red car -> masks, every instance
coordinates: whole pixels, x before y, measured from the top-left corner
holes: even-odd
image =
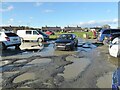
[[[46,31],[45,34],[50,35],[55,35],[55,33],[51,31]]]

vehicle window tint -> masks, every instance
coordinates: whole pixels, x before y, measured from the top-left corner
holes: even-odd
[[[9,37],[14,37],[19,36],[17,34],[13,33],[4,33]]]
[[[120,29],[110,29],[110,33],[113,33],[120,32]]]
[[[76,37],[76,35],[73,35],[74,40]]]
[[[32,34],[32,31],[26,31],[26,34]]]
[[[110,30],[106,30],[102,33],[105,34],[110,34]]]
[[[37,35],[39,34],[35,31],[33,31],[33,35]]]
[[[65,35],[60,35],[59,39],[60,38],[61,39],[73,39],[72,35],[70,34],[63,34]]]

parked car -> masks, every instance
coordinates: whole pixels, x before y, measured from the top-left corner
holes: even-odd
[[[118,37],[117,37],[114,39],[113,40],[109,46],[109,52],[111,56],[116,57],[120,57],[120,36]]]
[[[2,49],[7,49],[7,47],[11,46],[15,46],[15,48],[19,48],[19,47],[21,44],[21,40],[19,36],[11,31],[7,31],[1,30],[0,33],[0,40],[2,43]]]
[[[112,78],[112,90],[120,90],[120,68],[116,68],[118,69],[113,73]]]
[[[49,40],[49,36],[45,34],[39,30],[18,30],[17,32],[17,36],[18,34],[22,39],[23,40],[34,40],[40,42]]]
[[[46,31],[45,33],[48,35],[54,35],[56,34],[52,31]]]
[[[120,32],[120,29],[101,29],[101,30],[98,37],[98,41],[103,42],[105,39],[105,37],[109,38],[110,37],[112,33]]]
[[[118,33],[112,33],[110,37],[110,39],[112,42],[114,38],[119,37],[120,37],[120,32],[116,32]]]
[[[44,41],[49,41],[49,35],[48,35],[43,32],[39,30],[36,30],[40,33],[39,34],[43,35],[44,39]]]
[[[75,46],[76,47],[78,43],[78,40],[75,34],[61,34],[57,40],[55,42],[55,48],[59,50],[73,50]]]
[[[104,44],[108,44],[108,46],[111,42],[112,40],[113,42],[113,39],[120,36],[120,32],[115,32],[117,33],[112,33],[111,32],[110,37],[105,37],[104,41],[103,42]]]

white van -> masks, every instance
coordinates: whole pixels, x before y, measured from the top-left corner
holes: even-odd
[[[24,41],[25,40],[30,40],[28,41],[33,40],[40,42],[44,41],[44,39],[43,35],[42,35],[36,30],[18,30],[17,33],[18,36],[22,38],[21,39]]]

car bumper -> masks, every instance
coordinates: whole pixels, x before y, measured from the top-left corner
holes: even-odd
[[[59,50],[70,50],[71,49],[71,45],[66,45],[64,46],[56,46],[56,49]]]
[[[21,45],[21,42],[15,43],[8,43],[2,42],[4,43],[6,47],[12,46]]]

